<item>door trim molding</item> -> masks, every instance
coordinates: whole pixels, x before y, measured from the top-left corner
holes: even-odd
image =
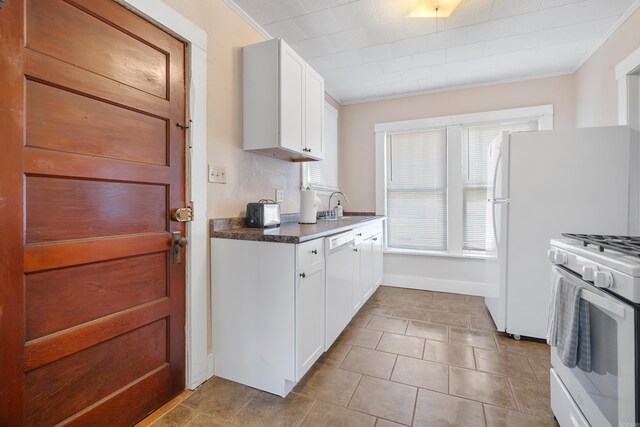
[[[637,93],[640,77],[640,48],[638,48],[616,66],[615,70],[616,78],[618,82],[618,123],[621,125],[633,125],[632,120],[640,120],[632,115],[638,115],[638,111],[630,111],[637,107],[631,104],[629,97],[631,86]]]
[[[187,115],[192,121],[191,126],[186,135],[186,142],[190,152],[187,168],[187,199],[194,202],[194,221],[187,224],[187,233],[190,243],[187,253],[186,280],[186,387],[193,390],[213,375],[213,371],[209,365],[210,358],[208,344],[209,329],[208,322],[208,256],[207,195],[207,128],[206,102],[207,70],[207,33],[167,5],[160,1],[136,0],[115,0],[120,4],[172,34],[186,43],[187,47],[186,65],[187,89],[186,97]]]

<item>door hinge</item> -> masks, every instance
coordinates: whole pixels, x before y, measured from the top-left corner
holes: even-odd
[[[186,207],[176,209],[173,211],[171,216],[174,221],[183,222],[190,222],[194,220],[193,202],[191,200]]]
[[[186,123],[182,123],[178,122],[176,123],[176,127],[178,127],[182,129],[182,130],[189,129],[192,122],[193,121],[189,119]]]

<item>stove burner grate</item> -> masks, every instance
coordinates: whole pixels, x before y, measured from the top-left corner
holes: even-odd
[[[626,236],[604,235],[577,234],[567,233],[562,233],[563,236],[581,241],[585,247],[592,245],[598,247],[600,252],[604,252],[605,249],[609,249],[620,253],[636,257],[640,257],[640,236]]]

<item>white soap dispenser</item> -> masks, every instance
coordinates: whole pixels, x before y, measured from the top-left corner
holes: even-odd
[[[335,215],[338,219],[339,218],[343,217],[344,211],[342,206],[341,205],[340,200],[338,200],[338,203],[335,209]]]

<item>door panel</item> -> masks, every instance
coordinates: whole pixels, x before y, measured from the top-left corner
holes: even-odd
[[[83,409],[93,403],[166,363],[166,320],[162,319],[156,322],[51,363],[27,373],[25,381],[27,424],[48,425],[59,422]]]
[[[305,64],[305,145],[307,149],[312,150],[308,153],[314,157],[322,159],[324,157],[323,134],[324,127],[323,123],[324,105],[324,79],[312,69],[309,65]]]
[[[167,69],[168,55],[159,48],[148,44],[137,36],[117,28],[110,22],[105,22],[104,17],[93,15],[90,9],[85,9],[61,0],[32,0],[27,3],[27,47],[99,75],[118,81],[161,98],[167,98]]]
[[[80,95],[32,81],[26,82],[27,115],[27,136],[26,145],[54,150],[162,165],[167,165],[167,121],[160,118],[144,114],[89,97]],[[82,134],[76,131],[82,127]]]
[[[146,303],[167,296],[166,281],[166,273],[168,266],[166,253],[153,254],[36,273],[26,275],[26,339],[31,340],[120,311]]]
[[[305,63],[299,56],[285,46],[281,44],[280,61],[280,122],[280,133],[281,143],[284,148],[300,152],[304,144],[304,73]]]
[[[174,264],[169,254],[172,231],[186,232],[184,224],[171,221],[171,210],[185,206],[185,132],[175,124],[185,122],[185,44],[111,0],[12,0],[0,8],[0,126],[3,130],[3,154],[0,158],[0,223],[6,232],[0,246],[0,259],[3,263],[0,291],[0,334],[2,338],[0,394],[0,425],[131,425],[184,389],[185,264]]]
[[[167,219],[166,212],[167,200],[166,187],[162,185],[155,185],[98,181],[64,179],[44,177],[26,176],[26,238],[28,244],[77,239],[163,231],[167,231]]]

